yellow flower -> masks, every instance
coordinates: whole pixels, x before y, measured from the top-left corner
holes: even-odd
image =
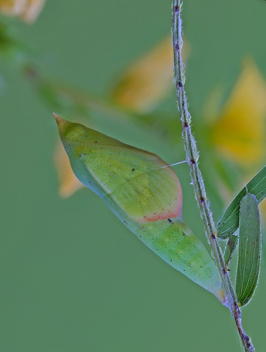
[[[244,68],[228,100],[225,104],[219,116],[212,120],[212,125],[210,129],[210,137],[212,144],[216,149],[220,153],[225,157],[246,168],[252,165],[260,164],[265,158],[266,147],[265,128],[266,98],[266,84],[261,74],[253,61],[249,59],[244,61]]]
[[[20,17],[22,20],[28,23],[31,23],[35,21],[39,15],[44,5],[45,1],[46,0],[0,0],[0,12],[1,12],[7,15]]]
[[[254,169],[258,170],[265,165],[266,151],[266,84],[264,79],[253,60],[247,58],[244,62],[243,70],[234,87],[227,101],[218,114],[217,107],[221,98],[221,89],[216,90],[208,103],[208,106],[205,112],[205,117],[210,120],[206,122],[211,149],[213,148],[226,160],[230,160],[236,165],[240,166],[239,173],[243,182],[242,185],[248,182],[254,175]],[[218,177],[215,181],[219,193],[225,204],[229,203],[235,193],[235,189],[229,189],[228,185],[221,182]],[[264,200],[260,207],[262,214],[266,214],[266,201]],[[238,183],[238,190],[240,188]]]
[[[113,98],[115,103],[129,110],[141,113],[148,113],[170,94],[174,87],[173,78],[173,54],[172,41],[170,36],[167,36],[164,40],[153,48],[128,68],[116,85],[113,92]],[[182,50],[183,59],[188,56],[188,46],[186,42]]]

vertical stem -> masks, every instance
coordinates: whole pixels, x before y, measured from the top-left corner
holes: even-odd
[[[206,193],[204,184],[198,164],[199,155],[194,137],[191,131],[191,115],[189,114],[187,100],[184,88],[185,79],[181,51],[183,43],[182,38],[181,0],[173,0],[173,21],[172,34],[174,57],[174,72],[177,95],[178,105],[182,126],[182,132],[186,154],[186,158],[190,168],[190,172],[197,202],[200,210],[200,213],[204,223],[205,231],[208,241],[211,246],[214,258],[220,274],[224,288],[226,297],[226,304],[230,310],[233,317],[234,317],[243,346],[246,352],[256,351],[251,342],[251,339],[247,336],[242,328],[241,321],[241,314],[233,288],[227,271],[224,262],[221,249],[218,242],[217,236],[217,232],[210,208]]]

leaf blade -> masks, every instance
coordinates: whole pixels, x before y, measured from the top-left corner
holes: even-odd
[[[230,235],[228,242],[226,246],[224,254],[224,259],[225,265],[227,268],[230,262],[234,251],[235,251],[237,244],[238,240],[238,236],[236,235]]]
[[[258,283],[260,267],[261,249],[260,215],[259,214],[258,201],[254,195],[248,193],[241,201],[240,206],[239,233],[239,246],[238,263],[236,283],[236,295],[240,306],[246,305],[251,299]]]
[[[239,225],[239,212],[241,199],[246,195],[247,191],[255,196],[259,204],[266,196],[266,166],[264,166],[251,180],[236,196],[234,199],[226,209],[218,223],[217,222],[218,237],[222,239],[226,239],[236,231]]]

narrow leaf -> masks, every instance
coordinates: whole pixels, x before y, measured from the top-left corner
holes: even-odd
[[[246,195],[247,191],[255,196],[259,204],[265,198],[266,194],[266,165],[264,167],[247,185],[247,186],[242,189],[226,209],[224,213],[219,221],[217,225],[218,237],[222,239],[226,239],[232,234],[236,231],[239,225],[239,212],[241,199]]]
[[[224,258],[225,265],[227,268],[232,258],[233,253],[236,247],[238,240],[238,236],[236,235],[230,235],[228,242],[225,249]]]
[[[238,263],[236,283],[236,295],[240,306],[246,305],[251,299],[257,285],[259,277],[261,252],[261,244],[260,221],[258,202],[254,195],[248,193],[240,202],[239,232],[239,246]]]

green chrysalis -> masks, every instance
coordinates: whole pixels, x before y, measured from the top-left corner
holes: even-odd
[[[216,295],[219,300],[224,303],[225,298],[220,277],[214,262],[201,242],[182,220],[182,191],[179,179],[171,167],[155,154],[130,146],[77,123],[71,123],[54,114],[58,125],[59,133],[65,149],[69,157],[72,168],[78,179],[86,186],[100,196],[119,219],[151,249],[170,265],[184,274],[192,280]]]

